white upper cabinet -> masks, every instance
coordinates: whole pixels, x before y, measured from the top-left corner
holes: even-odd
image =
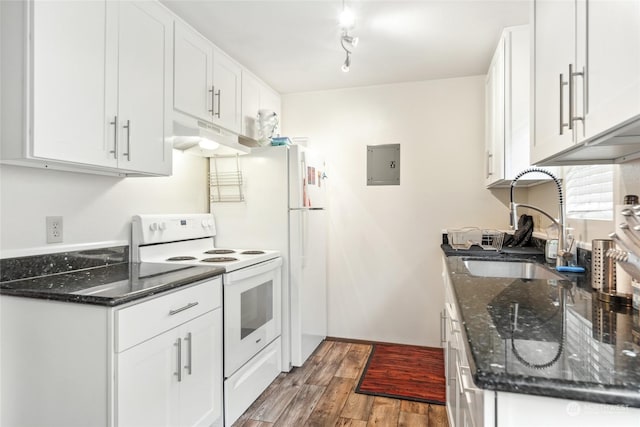
[[[240,133],[241,127],[241,67],[225,54],[215,48],[213,44],[191,28],[180,21],[176,21],[174,32],[174,109],[179,112],[206,122],[215,124],[236,133]]]
[[[529,27],[525,25],[505,28],[500,39],[487,74],[485,89],[486,93],[485,185],[489,187],[508,186],[517,174],[530,166],[529,156],[530,134],[530,46]],[[519,185],[532,185],[548,179],[545,174],[527,174]]]
[[[260,99],[261,85],[260,81],[249,72],[243,71],[242,76],[242,118],[241,131],[242,135],[252,139],[257,139],[258,135],[257,126],[258,112],[260,108]]]
[[[171,70],[171,16],[156,2],[133,2],[123,1],[118,3],[112,2],[107,4],[119,5],[118,70],[118,91],[107,90],[109,94],[117,93],[117,114],[118,168],[127,170],[162,175],[171,175],[172,147],[167,141],[171,131],[168,121],[170,104],[164,95],[170,93],[170,81],[165,70]],[[115,111],[111,105],[106,115],[109,120]]]
[[[504,114],[505,110],[505,78],[504,37],[501,37],[496,50],[492,59],[485,83],[485,119],[486,123],[485,128],[486,135],[485,136],[485,185],[490,186],[504,178],[505,168],[504,166],[505,130]]]
[[[33,21],[31,47],[33,54],[32,72],[33,85],[30,154],[37,158],[113,167],[117,167],[117,160],[111,151],[115,149],[113,139],[106,138],[108,129],[105,125],[105,99],[106,59],[105,55],[107,16],[104,0],[87,2],[36,2],[28,4]]]
[[[580,26],[577,30],[586,36],[578,38],[579,42],[577,54],[578,71],[586,70],[585,87],[586,94],[580,91],[581,80],[576,80],[577,92],[583,98],[581,107],[582,111],[578,110],[576,115],[585,117],[584,128],[585,138],[590,138],[627,120],[640,115],[640,0],[624,0],[608,1],[598,0],[579,3],[583,6],[578,9]]]
[[[213,75],[213,122],[236,133],[240,133],[241,129],[241,76],[242,71],[241,67],[225,54],[216,49],[214,50]]]
[[[248,71],[243,70],[242,77],[242,134],[253,139],[258,139],[257,124],[259,110],[264,109],[273,111],[277,114],[279,119],[281,119],[281,100],[280,95],[265,84]]]
[[[532,135],[531,156],[533,162],[539,161],[571,146],[575,140],[574,133],[568,127],[568,110],[569,106],[568,71],[569,64],[575,64],[575,53],[574,48],[575,28],[574,23],[575,5],[573,1],[545,1],[535,1],[534,10],[534,64],[533,68],[534,76],[534,118],[535,128]]]
[[[171,146],[166,140],[169,129],[166,120],[170,102],[171,14],[157,2],[106,1],[30,2],[1,2],[3,34],[15,41],[10,44],[3,43],[2,62],[15,64],[9,73],[2,72],[3,86],[13,88],[2,96],[2,161],[8,163],[120,175],[169,175],[171,171]]]
[[[185,114],[207,121],[212,121],[213,75],[213,51],[211,43],[183,24],[176,20],[174,31],[174,109]]]
[[[609,162],[640,149],[630,145],[618,144],[611,140],[604,144],[606,137],[600,138],[603,133],[611,134],[621,125],[640,119],[640,0],[587,0],[567,1],[535,0],[533,7],[534,61],[534,130],[532,135],[531,154],[533,162],[547,164],[598,162]],[[604,143],[595,148],[594,143]]]
[[[282,117],[281,112],[281,98],[279,94],[269,87],[265,85],[262,85],[260,95],[260,109],[265,109],[273,111],[277,114],[280,121]]]

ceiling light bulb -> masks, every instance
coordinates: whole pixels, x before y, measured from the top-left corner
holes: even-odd
[[[355,37],[351,37],[351,41],[350,42],[353,47],[355,47],[357,46],[359,42],[359,38],[357,36]]]
[[[339,16],[339,23],[341,28],[346,29],[350,29],[354,27],[355,23],[355,16],[351,10],[347,7],[345,7]]]
[[[218,148],[220,144],[216,142],[205,138],[201,138],[198,144],[201,149],[210,150],[214,150]]]

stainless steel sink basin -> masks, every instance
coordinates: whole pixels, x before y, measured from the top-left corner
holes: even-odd
[[[521,261],[505,261],[483,260],[464,260],[464,264],[472,276],[487,277],[514,278],[535,279],[550,280],[548,279],[564,280],[566,278],[560,274],[542,265],[531,262]]]

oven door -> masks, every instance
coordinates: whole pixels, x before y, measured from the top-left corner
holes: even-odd
[[[225,274],[223,282],[224,296],[224,373],[227,378],[276,338],[281,335],[281,274],[282,258],[278,258]]]

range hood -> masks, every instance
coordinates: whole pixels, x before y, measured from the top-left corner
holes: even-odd
[[[640,158],[640,116],[636,116],[612,128],[559,153],[535,163],[539,166],[553,166],[621,163]]]
[[[172,138],[173,148],[204,157],[242,155],[250,153],[250,148],[239,143],[238,135],[209,123],[199,120],[187,121],[183,121],[179,119],[174,119],[173,124],[173,136]]]

